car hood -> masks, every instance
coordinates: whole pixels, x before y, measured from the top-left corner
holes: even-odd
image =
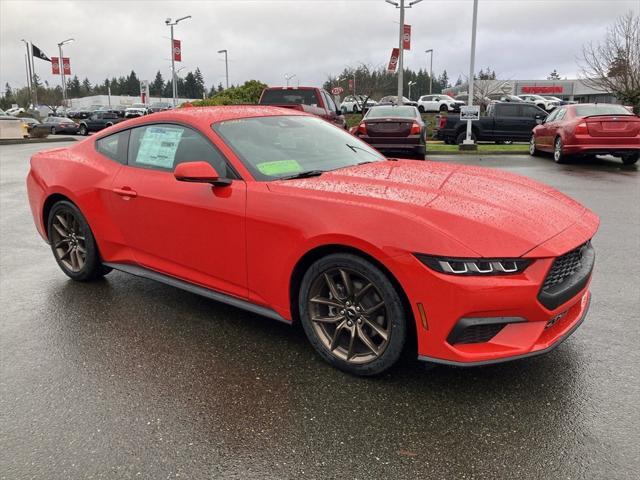
[[[271,182],[271,190],[290,189],[304,191],[304,195],[316,195],[324,197],[328,201],[358,203],[365,207],[389,211],[415,219],[418,224],[424,226],[426,235],[430,228],[443,232],[483,257],[519,257],[570,227],[584,216],[593,214],[581,205],[553,188],[520,176],[493,169],[431,162],[405,161],[384,161],[340,169],[312,178]]]

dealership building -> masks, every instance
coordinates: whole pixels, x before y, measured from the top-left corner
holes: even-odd
[[[594,88],[581,79],[566,79],[564,80],[483,80],[479,82],[487,82],[482,90],[494,93],[499,93],[516,95],[531,94],[554,96],[567,101],[574,101],[580,103],[618,103],[615,97],[612,93],[604,91]],[[453,96],[468,92],[468,84],[462,84],[445,90],[443,93]]]

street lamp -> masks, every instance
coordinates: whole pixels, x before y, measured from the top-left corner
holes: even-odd
[[[408,92],[408,97],[410,101],[411,99],[411,87],[417,83],[414,81],[409,81],[408,83],[408,87],[409,91]]]
[[[31,66],[31,61],[32,57],[30,45],[26,40],[22,39],[21,40],[25,45],[27,53],[25,58],[27,69],[27,85],[29,92],[30,102],[35,104],[33,94],[34,96],[33,80],[33,76]]]
[[[225,60],[226,82],[226,87],[228,90],[229,86],[229,82],[228,65],[228,51],[225,49],[223,49],[216,52],[220,54],[224,52]]]
[[[432,92],[432,87],[433,71],[432,67],[433,63],[433,49],[429,49],[424,52],[430,54],[430,67],[429,80],[430,78],[429,85],[429,93],[431,96]]]
[[[284,77],[286,79],[286,83],[287,87],[289,87],[289,83],[292,78],[296,77],[296,74],[285,74]]]
[[[474,0],[473,8],[472,27],[471,49],[470,62],[469,87],[468,90],[468,104],[471,108],[473,104],[474,96],[474,78],[475,60],[476,38],[477,20],[478,0]],[[466,129],[466,138],[463,142],[463,145],[472,145],[475,143],[472,139],[472,120],[468,118]],[[466,147],[470,149],[475,147]]]
[[[171,38],[171,53],[172,75],[172,102],[174,108],[176,105],[176,99],[177,95],[176,82],[175,59],[174,44],[174,26],[178,24],[180,21],[191,18],[191,14],[177,19],[173,21],[170,17],[165,20],[165,25],[170,26]]]
[[[76,41],[72,38],[70,38],[58,43],[59,53],[59,68],[61,79],[62,90],[63,96],[63,106],[67,108],[66,87],[66,83],[64,70],[63,53],[62,46],[66,44]]]
[[[423,0],[414,0],[405,6],[405,0],[399,0],[399,3],[392,0],[385,0],[385,2],[394,6],[400,10],[399,35],[399,47],[398,70],[397,104],[402,106],[403,100],[403,45],[404,23],[405,8],[410,8],[414,5],[422,1]]]

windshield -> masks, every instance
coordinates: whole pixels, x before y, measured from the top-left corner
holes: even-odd
[[[396,117],[416,119],[416,111],[415,107],[409,106],[375,106],[370,108],[364,118],[370,119],[392,117]]]
[[[575,106],[575,110],[576,116],[581,117],[596,115],[632,115],[632,113],[623,106],[619,105],[607,104],[599,104],[595,105],[583,105]]]
[[[286,89],[270,89],[265,90],[260,101],[260,104],[270,105],[285,104],[302,104],[312,106],[317,106],[318,101],[314,90]]]
[[[327,171],[373,161],[384,161],[385,157],[357,138],[319,118],[308,116],[272,116],[268,117],[245,118],[215,123],[213,128],[233,150],[256,180],[269,181],[291,176],[314,170]]]

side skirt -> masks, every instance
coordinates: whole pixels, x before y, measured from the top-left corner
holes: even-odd
[[[273,310],[238,298],[187,282],[171,276],[163,274],[147,268],[135,265],[116,263],[104,263],[104,265],[114,269],[140,277],[160,282],[199,295],[260,315],[289,324],[292,324]]]

